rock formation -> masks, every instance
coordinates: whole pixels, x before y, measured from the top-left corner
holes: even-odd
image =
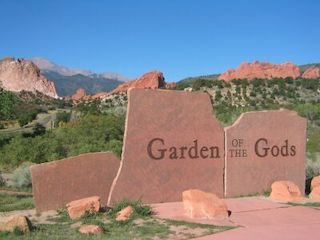
[[[320,67],[315,66],[311,66],[313,67],[310,67],[307,69],[306,70],[303,74],[302,77],[303,78],[309,79],[320,78]]]
[[[246,79],[251,80],[257,78],[267,79],[278,78],[283,78],[290,77],[294,79],[301,75],[300,70],[295,64],[289,62],[281,64],[274,64],[263,62],[256,61],[252,63],[246,63],[248,62],[243,63],[236,69],[232,69],[228,70],[219,76],[219,80],[229,81],[233,79]]]
[[[78,101],[83,99],[87,97],[85,90],[81,88],[80,88],[76,91],[75,95],[74,93],[71,97],[68,98],[73,101]]]
[[[6,90],[15,92],[19,92],[24,90],[27,91],[34,92],[38,91],[48,96],[56,98],[58,97],[56,91],[54,83],[48,80],[47,78],[40,74],[40,70],[33,62],[22,59],[6,58],[0,61],[0,87]]]
[[[113,94],[121,92],[126,92],[130,88],[146,88],[150,89],[167,88],[167,89],[175,87],[175,83],[166,83],[162,72],[156,71],[151,71],[141,76],[139,79],[126,82],[126,83],[120,85],[110,93]]]
[[[151,71],[141,76],[141,77],[136,80],[132,80],[124,83],[120,85],[112,91],[108,93],[109,92],[100,92],[93,95],[86,95],[86,93],[84,89],[78,89],[74,95],[67,97],[65,97],[66,100],[70,100],[76,103],[76,102],[83,101],[88,101],[106,97],[115,94],[123,92],[126,93],[129,88],[136,88],[157,89],[162,88],[167,89],[171,89],[176,87],[176,83],[172,82],[173,83],[166,83],[164,79],[163,73],[162,73],[158,71]]]

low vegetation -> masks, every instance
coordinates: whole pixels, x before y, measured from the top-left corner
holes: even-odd
[[[20,231],[8,232],[0,232],[0,238],[11,239],[28,239],[32,240],[53,239],[65,239],[65,238],[78,240],[79,239],[112,239],[116,240],[125,239],[170,239],[174,237],[174,239],[188,239],[216,233],[228,230],[234,227],[208,225],[161,219],[155,217],[151,215],[151,207],[138,202],[134,202],[126,200],[118,204],[111,210],[104,212],[85,214],[81,219],[75,220],[71,220],[68,216],[66,209],[59,210],[57,216],[46,219],[46,224],[34,221],[32,232],[24,235]],[[0,206],[4,206],[2,210],[7,211],[13,207],[16,209],[28,209],[33,206],[27,204],[23,205],[21,201],[23,199],[29,202],[29,198],[19,198],[6,195],[0,195]],[[103,230],[103,234],[96,236],[80,234],[78,230],[80,226],[85,224],[92,224],[100,226]],[[135,212],[129,220],[119,222],[115,220],[115,213],[119,210],[129,205],[133,206]]]
[[[23,162],[27,161],[33,163],[41,163],[89,152],[109,151],[113,151],[116,155],[120,156],[122,148],[122,144],[124,128],[124,116],[117,116],[110,114],[91,115],[89,114],[68,122],[60,122],[58,127],[43,134],[36,136],[25,136],[22,134],[11,136],[5,135],[0,138],[0,168],[7,170],[12,170],[17,167]]]

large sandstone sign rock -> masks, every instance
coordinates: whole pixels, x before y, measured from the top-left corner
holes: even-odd
[[[274,181],[286,180],[291,181],[296,184],[303,193],[305,186],[305,156],[306,134],[306,119],[298,116],[296,112],[285,110],[278,110],[272,111],[250,112],[242,114],[236,122],[232,126],[225,129],[226,133],[225,193],[226,197],[230,197],[260,193],[271,189],[271,186]]]
[[[32,178],[33,192],[35,204],[37,212],[47,211],[65,207],[70,201],[98,195],[101,199],[101,203],[106,204],[110,188],[119,168],[120,161],[112,152],[101,152],[97,153],[90,153],[68,158],[67,159],[36,165],[30,167]]]
[[[181,201],[182,192],[193,188],[223,196],[224,141],[224,131],[213,115],[209,96],[204,93],[194,92],[190,93],[174,91],[142,89],[130,89],[128,93],[129,99],[122,162],[109,197],[109,205],[126,198],[133,199],[140,199],[146,203],[155,203],[175,201]]]

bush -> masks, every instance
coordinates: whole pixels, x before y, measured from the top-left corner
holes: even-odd
[[[14,169],[12,180],[12,186],[17,188],[30,187],[31,187],[32,184],[31,177],[30,169],[29,169],[32,164],[33,163],[27,162],[23,162],[15,171]]]
[[[71,116],[71,112],[61,111],[57,113],[55,123],[54,122],[55,127],[59,126],[60,121],[61,122],[66,123],[70,121]]]
[[[36,123],[33,128],[33,136],[37,136],[42,135],[46,133],[46,129],[42,124],[38,123]]]

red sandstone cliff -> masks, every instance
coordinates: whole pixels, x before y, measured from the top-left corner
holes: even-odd
[[[320,68],[315,66],[312,66],[310,67],[303,73],[302,78],[310,79],[315,78],[320,78]]]
[[[300,70],[296,65],[292,63],[274,64],[263,62],[259,62],[258,61],[251,63],[243,63],[236,69],[232,69],[228,70],[219,76],[219,80],[229,81],[233,79],[246,79],[251,80],[257,78],[269,79],[276,78],[283,78],[290,77],[294,79],[301,75]]]
[[[166,83],[162,72],[156,71],[152,71],[143,75],[139,78],[136,80],[129,81],[125,83],[120,85],[110,93],[112,94],[121,92],[125,92],[130,88],[147,88],[152,89],[165,88],[170,89],[168,88],[173,88],[177,85],[174,83]]]
[[[56,98],[58,97],[56,91],[54,83],[48,80],[47,78],[40,74],[39,68],[32,62],[27,60],[10,58],[6,58],[0,61],[0,87],[6,90],[15,92],[19,92],[23,90],[33,92],[39,91],[45,95]]]

